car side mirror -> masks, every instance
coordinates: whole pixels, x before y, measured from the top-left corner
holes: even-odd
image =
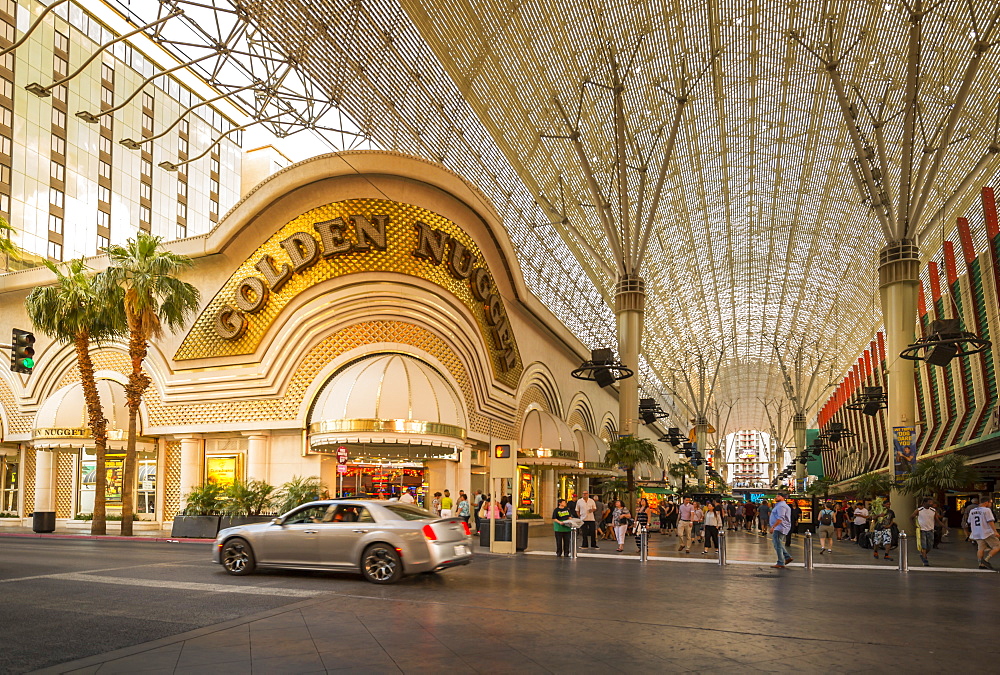
[[[280,517],[278,518],[274,518],[271,522],[272,525],[279,525],[279,526],[283,525],[281,518]]]

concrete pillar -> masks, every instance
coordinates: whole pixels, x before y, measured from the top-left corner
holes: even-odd
[[[552,469],[541,469],[539,472],[540,476],[538,492],[539,496],[539,506],[538,513],[544,517],[548,517],[551,513],[551,510],[555,508],[558,498],[556,478],[556,472]]]
[[[246,478],[267,481],[269,476],[270,458],[270,433],[265,431],[242,432],[248,439]]]
[[[178,437],[181,444],[180,489],[181,493],[181,510],[185,506],[187,493],[193,488],[202,485],[204,479],[203,475],[204,467],[204,438],[199,434],[191,434]]]
[[[643,280],[636,276],[624,275],[618,279],[615,304],[620,361],[638,374],[645,303],[646,298]],[[638,417],[639,395],[637,374],[619,382],[619,434],[623,436],[636,435],[639,423]]]
[[[900,352],[915,340],[915,332],[919,286],[920,251],[912,240],[902,240],[888,245],[880,252],[879,271],[879,286],[885,332],[888,408],[886,412],[889,475],[894,476],[893,426],[913,426],[916,416],[916,399],[914,373],[916,362],[899,358]],[[913,523],[901,514],[910,514],[914,509],[914,498],[893,489],[890,496],[892,508],[897,515],[897,523],[911,537],[916,535]]]
[[[456,480],[453,495],[456,500],[460,490],[464,490],[470,501],[470,508],[472,499],[471,465],[471,457],[474,447],[470,444],[466,444],[460,453],[460,460],[456,466],[455,479]]]
[[[35,512],[47,513],[56,511],[56,487],[57,483],[56,466],[56,453],[47,450],[37,449],[36,454],[35,495],[34,508]]]
[[[800,455],[805,451],[806,445],[806,419],[805,415],[795,415],[793,418],[793,438],[796,452],[796,456]],[[796,459],[795,462],[795,477],[797,482],[806,478],[807,474],[807,467]]]

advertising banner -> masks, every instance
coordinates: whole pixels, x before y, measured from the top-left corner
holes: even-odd
[[[896,480],[899,481],[911,472],[916,461],[915,428],[910,426],[893,427],[893,454]]]
[[[122,495],[124,471],[124,457],[118,457],[106,456],[105,465],[107,479],[106,494],[106,503],[121,503],[122,499]]]

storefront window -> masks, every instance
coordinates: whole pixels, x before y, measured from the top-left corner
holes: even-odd
[[[0,456],[0,512],[17,514],[18,504],[19,466],[16,457]]]
[[[82,514],[93,513],[95,497],[96,475],[96,455],[94,449],[83,449],[80,458],[80,481],[79,498],[77,512]],[[107,478],[106,497],[106,503],[111,506],[121,505],[122,498],[124,455],[107,455],[105,461],[105,469]]]
[[[398,498],[404,490],[409,490],[415,497],[418,504],[423,504],[426,487],[424,468],[393,465],[348,465],[342,481],[338,480],[341,496],[380,499]]]
[[[518,467],[519,479],[518,500],[517,505],[521,513],[528,512],[533,512],[535,503],[535,476],[529,467]]]

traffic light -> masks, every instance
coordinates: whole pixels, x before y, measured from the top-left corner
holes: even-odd
[[[14,328],[12,331],[11,354],[11,361],[10,370],[14,372],[30,374],[35,364],[34,357],[35,352],[33,346],[35,342],[35,337],[32,333],[19,329]]]
[[[508,444],[497,444],[494,449],[494,457],[498,459],[507,459],[511,457],[511,446]]]

